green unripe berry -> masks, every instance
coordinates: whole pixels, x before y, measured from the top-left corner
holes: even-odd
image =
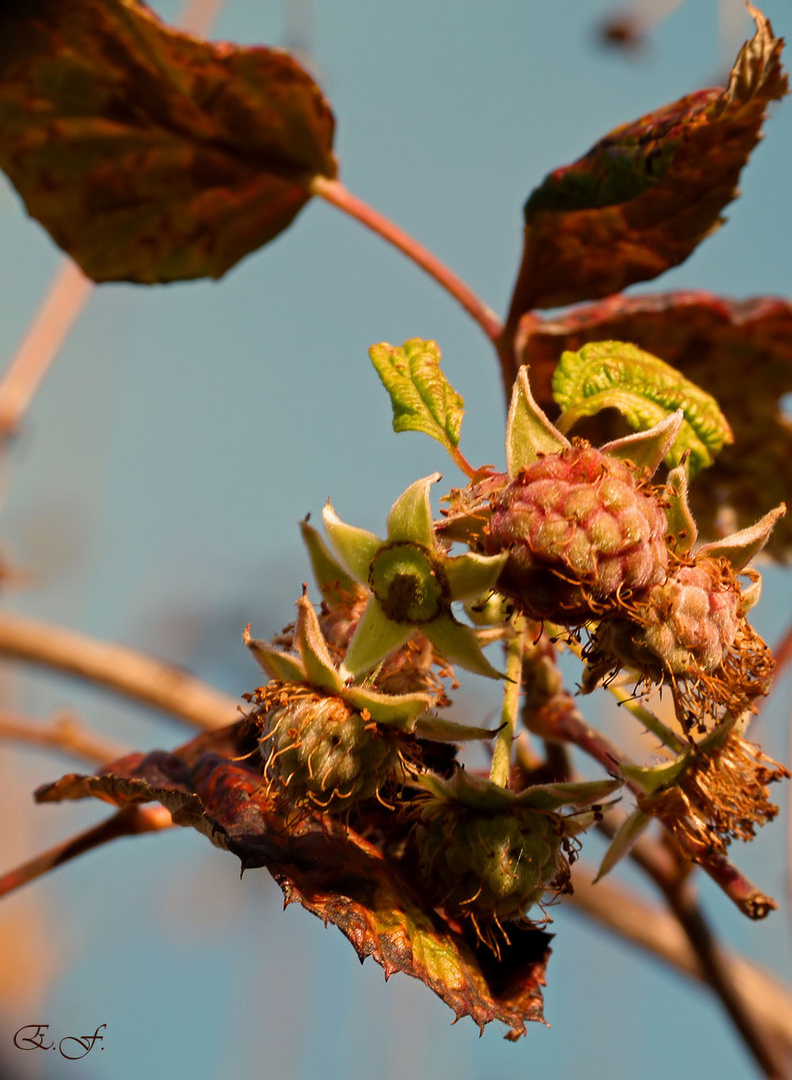
[[[295,805],[311,804],[322,809],[346,809],[357,801],[375,797],[389,780],[403,775],[404,766],[399,747],[399,734],[374,723],[365,714],[355,711],[339,698],[323,695],[299,684],[272,683],[257,694],[260,705],[254,714],[261,731],[259,745],[265,762],[264,775],[269,784],[280,790]]]
[[[516,807],[514,812],[490,813],[472,809],[451,801],[431,800],[414,832],[421,877],[437,903],[453,916],[471,916],[478,922],[520,919],[550,889],[568,876],[569,864],[563,849],[563,821],[559,816]]]

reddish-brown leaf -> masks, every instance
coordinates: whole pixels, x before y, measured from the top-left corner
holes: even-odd
[[[323,920],[338,925],[362,959],[370,955],[384,968],[386,978],[400,970],[421,980],[448,1004],[458,1017],[470,1016],[480,1028],[496,1019],[509,1026],[508,1039],[524,1035],[526,1021],[543,1021],[542,996],[550,935],[530,927],[509,927],[509,944],[502,947],[500,958],[478,943],[474,934],[443,918],[426,903],[422,891],[411,883],[408,869],[352,828],[308,811],[295,815],[273,800],[262,785],[261,764],[245,721],[219,731],[206,733],[172,753],[131,754],[110,765],[97,776],[68,775],[35,793],[40,803],[93,796],[121,807],[135,801],[158,801],[170,810],[178,824],[194,826],[216,845],[237,854],[244,868],[266,867],[281,886],[287,904],[297,902]],[[399,818],[378,809],[379,831],[396,830],[389,840],[398,840]]]
[[[786,499],[792,489],[792,422],[781,406],[783,396],[792,392],[792,303],[779,299],[725,300],[707,292],[674,292],[666,294],[628,298],[617,296],[603,302],[579,307],[550,320],[528,314],[521,320],[517,340],[521,361],[530,365],[533,392],[551,415],[559,414],[551,395],[551,376],[563,350],[576,350],[588,342],[613,339],[631,342],[671,364],[718,401],[734,433],[734,444],[723,448],[712,465],[695,477],[690,490],[691,504],[702,535],[713,537],[734,529],[728,513],[733,510],[737,527],[746,527]],[[786,560],[792,550],[792,522],[788,517],[779,521],[765,550],[779,560]],[[597,443],[616,436],[618,420],[610,410],[586,421],[585,435]]]
[[[765,15],[751,7],[758,28],[754,37],[743,46],[733,68],[728,88],[701,90],[611,132],[575,163],[551,173],[526,202],[524,255],[512,302],[510,324],[530,309],[552,307],[610,295],[637,281],[652,278],[683,261],[703,239],[724,221],[719,212],[735,197],[739,174],[758,139],[768,103],[787,93],[787,78],[780,61],[783,39],[775,38]]]
[[[272,49],[208,43],[167,27],[136,0],[33,0],[4,6],[0,19],[0,164],[19,191],[29,211],[95,281],[118,280],[151,283],[221,275],[244,256],[279,235],[311,197],[306,187],[314,175],[335,176],[332,112],[314,81],[288,54]]]

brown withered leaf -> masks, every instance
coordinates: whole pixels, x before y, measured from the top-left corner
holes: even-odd
[[[724,299],[705,291],[677,292],[631,298],[616,296],[602,302],[581,306],[549,320],[530,314],[521,319],[517,340],[521,362],[529,364],[534,394],[551,416],[559,415],[551,393],[552,373],[564,349],[576,350],[588,342],[612,339],[631,342],[666,361],[716,398],[734,433],[734,443],[722,449],[713,464],[695,477],[690,490],[691,505],[702,536],[713,538],[750,525],[789,496],[792,486],[792,420],[782,410],[781,398],[792,391],[792,302],[783,299],[759,298],[742,301]],[[611,409],[588,420],[580,432],[597,444],[623,433]],[[765,552],[784,562],[792,552],[792,521],[787,517],[777,523]],[[729,520],[731,510],[737,522]]]
[[[129,754],[94,776],[71,774],[36,791],[37,802],[48,802],[95,797],[123,808],[131,802],[157,801],[168,808],[178,824],[195,827],[216,845],[237,854],[244,868],[266,867],[282,888],[286,904],[297,902],[326,922],[335,923],[350,941],[361,959],[372,955],[388,977],[399,970],[421,980],[448,1004],[458,1018],[469,1015],[480,1028],[496,1019],[509,1026],[508,1039],[524,1035],[526,1021],[543,1021],[542,991],[551,935],[530,927],[509,927],[509,944],[502,947],[500,958],[476,941],[475,935],[446,920],[425,902],[422,892],[409,880],[409,870],[383,851],[400,837],[392,834],[389,845],[378,846],[353,828],[312,812],[291,813],[270,797],[262,783],[261,764],[249,726],[243,721],[219,731],[205,733],[172,753]],[[391,819],[398,831],[398,815],[383,815],[377,803],[377,833],[381,833]]]
[[[147,283],[220,276],[242,258],[285,230],[310,197],[307,186],[314,175],[333,177],[337,167],[332,152],[334,122],[331,110],[314,81],[288,54],[274,49],[211,44],[168,27],[136,0],[15,0],[0,12],[0,162],[32,214],[95,281],[120,280]]]
[[[757,23],[756,35],[743,46],[733,68],[728,88],[701,90],[611,132],[579,160],[550,174],[525,203],[525,235],[523,259],[511,304],[510,325],[530,309],[554,307],[614,294],[632,283],[654,277],[685,260],[698,244],[724,221],[719,212],[736,196],[739,175],[758,139],[768,103],[787,93],[787,78],[780,65],[783,40],[774,37],[769,21],[756,8],[749,8]]]

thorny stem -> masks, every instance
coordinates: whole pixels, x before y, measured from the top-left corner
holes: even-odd
[[[501,715],[501,726],[495,742],[489,779],[494,784],[506,788],[511,767],[512,749],[519,712],[520,692],[524,637],[526,633],[525,621],[517,616],[514,623],[515,635],[508,645],[503,704]]]
[[[698,859],[702,868],[745,915],[756,921],[766,918],[772,910],[777,909],[777,904],[772,898],[762,892],[746,878],[744,874],[722,853],[714,852]]]
[[[205,684],[178,668],[120,645],[103,642],[61,627],[27,618],[4,611],[0,616],[0,655],[53,668],[104,686],[144,704],[162,710],[202,729],[216,728],[235,720],[239,706],[237,700]]]
[[[458,277],[440,260],[405,231],[353,194],[339,181],[316,175],[310,181],[309,190],[365,225],[399,250],[427,273],[451,295],[478,324],[491,342],[495,343],[501,333],[501,324],[496,314]]]
[[[553,714],[552,729],[548,726],[545,736],[575,745],[595,760],[610,774],[620,774],[622,765],[631,764],[621,750],[612,743],[596,729],[587,724],[570,699],[566,707]],[[627,786],[632,786],[632,782],[626,779]]]
[[[101,764],[112,761],[128,753],[128,749],[92,730],[67,713],[54,717],[52,721],[46,724],[22,717],[0,712],[0,739],[17,741],[25,744],[59,749],[69,755],[93,764]]]
[[[163,806],[146,806],[132,805],[121,810],[105,821],[79,834],[24,863],[0,877],[0,897],[7,895],[26,884],[30,883],[48,872],[88,851],[121,837],[166,829],[174,825],[170,814]]]
[[[786,1076],[777,1054],[759,1029],[755,1011],[739,994],[735,982],[736,977],[727,959],[719,950],[692,896],[682,868],[669,849],[642,839],[632,849],[630,855],[652,878],[662,890],[674,915],[696,954],[703,977],[718,995],[746,1044],[766,1075],[774,1080],[783,1080]],[[612,772],[625,763],[624,755],[596,730],[587,725],[571,700],[567,699],[561,708],[542,710],[542,734],[562,739],[579,747]],[[763,918],[775,906],[773,901],[759,892],[724,856],[713,855],[700,860],[702,867],[740,908],[752,918]],[[625,706],[643,708],[630,698]]]

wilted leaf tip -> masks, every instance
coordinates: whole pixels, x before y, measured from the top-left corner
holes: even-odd
[[[756,34],[742,46],[732,71],[725,97],[727,102],[739,101],[744,102],[761,90],[766,100],[778,100],[789,92],[787,73],[781,67],[781,55],[786,39],[774,36],[770,21],[763,12],[748,2],[746,6],[756,25]]]

